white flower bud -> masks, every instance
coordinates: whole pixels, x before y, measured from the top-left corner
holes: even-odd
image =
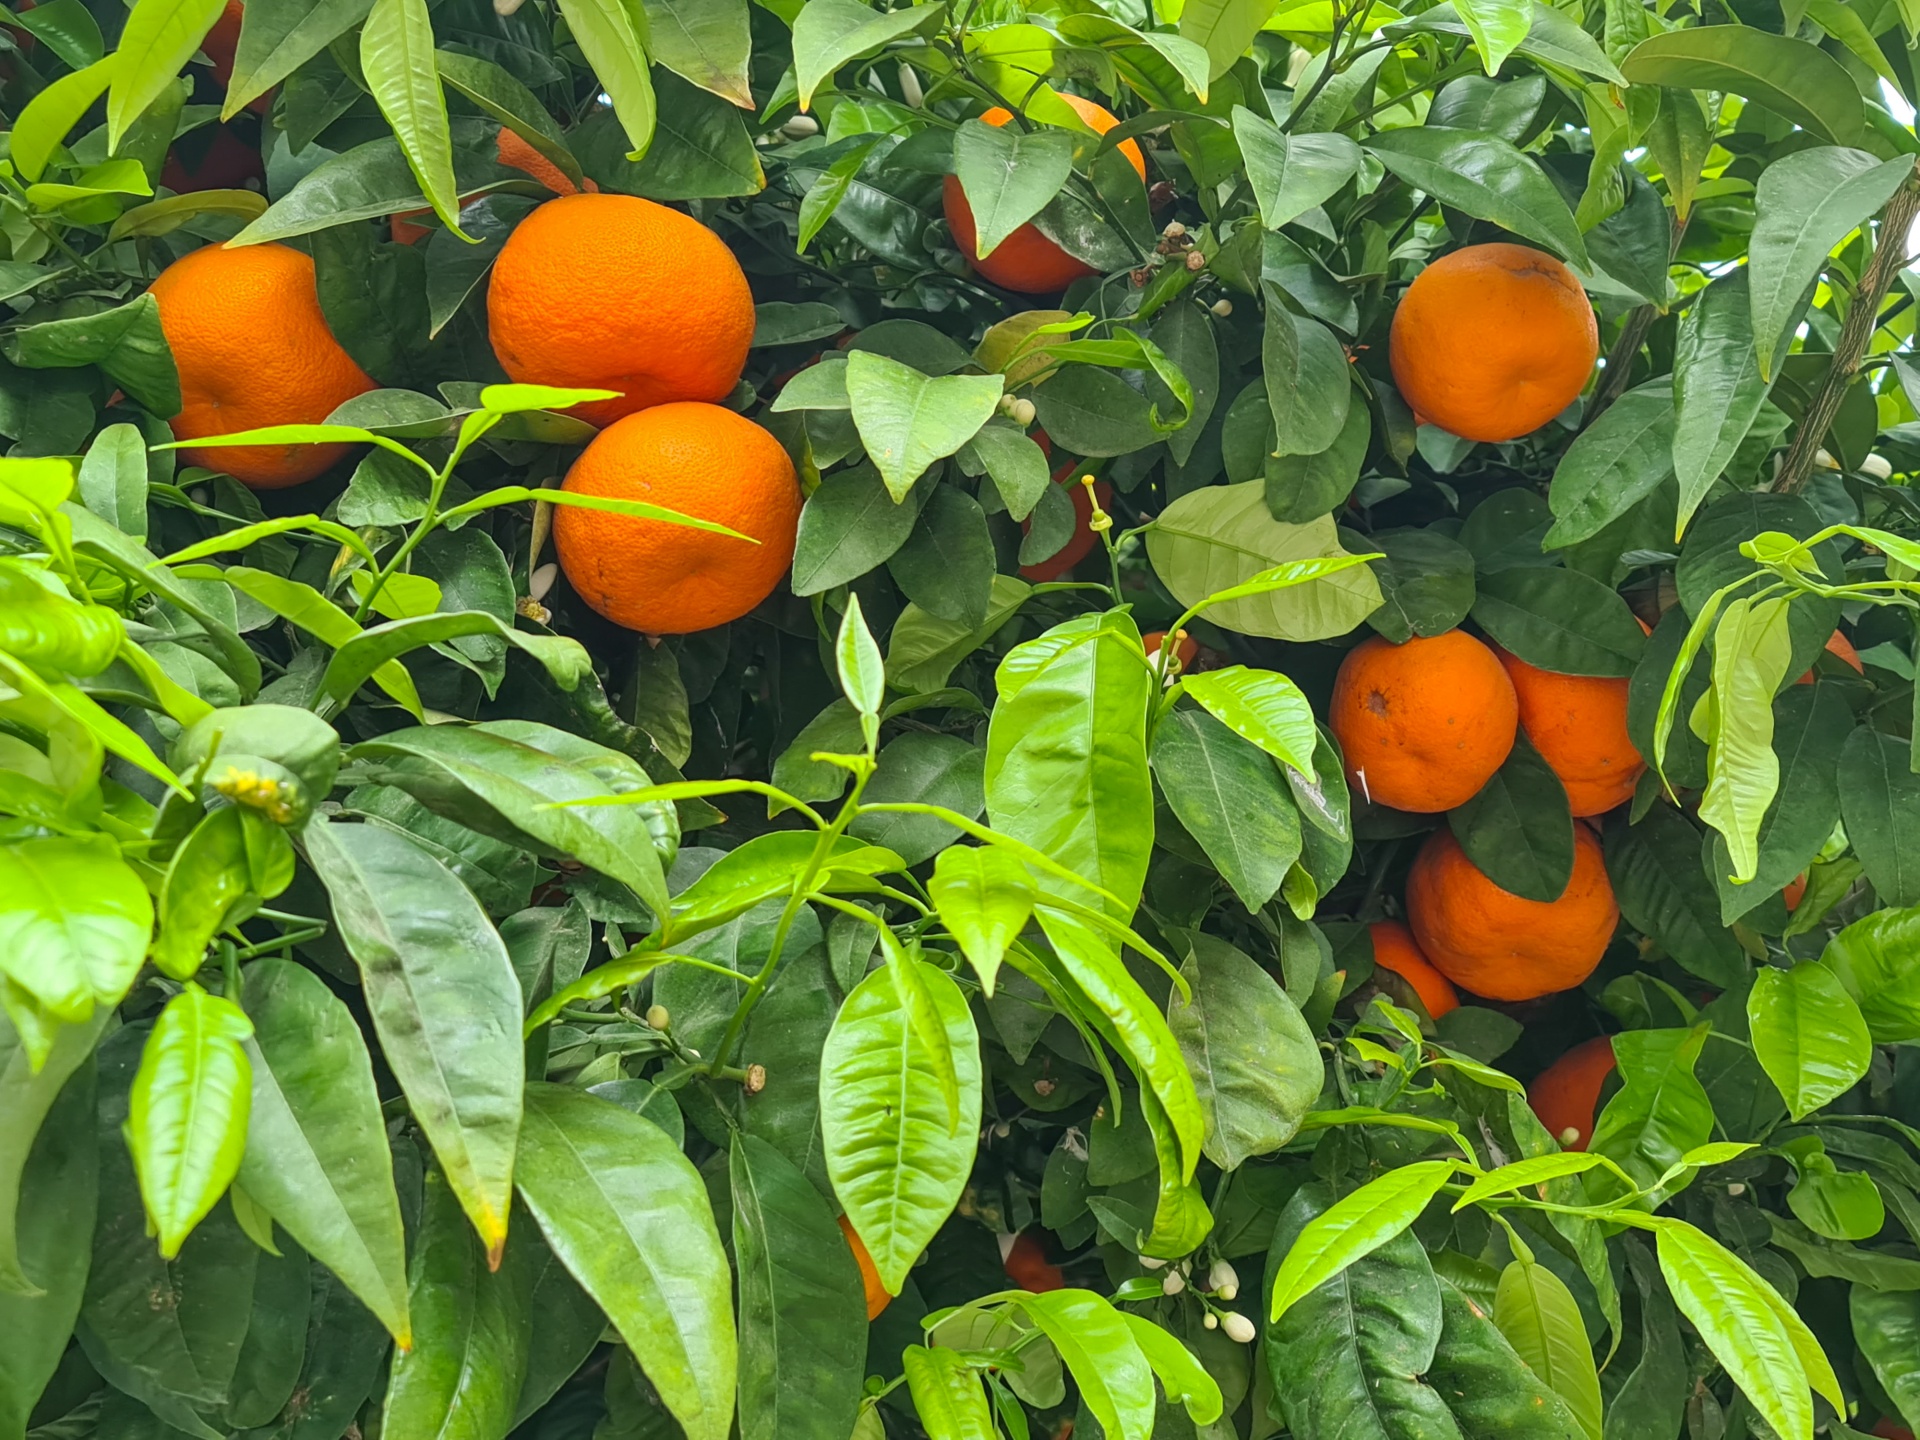
[[[1175,1296],[1181,1293],[1186,1287],[1186,1280],[1177,1268],[1167,1272],[1162,1281],[1162,1290],[1164,1295]]]
[[[820,128],[817,120],[807,115],[796,115],[785,123],[781,128],[783,134],[790,139],[801,139],[818,134]]]
[[[1203,1327],[1208,1330],[1214,1330],[1218,1328],[1219,1324],[1218,1317],[1210,1311],[1205,1314],[1203,1321]]]
[[[536,601],[543,600],[550,591],[558,575],[558,565],[550,562],[534,570],[530,578],[529,596]]]
[[[1030,399],[1022,397],[1016,399],[1010,412],[1011,418],[1023,428],[1031,425],[1036,417],[1036,407]]]
[[[1186,228],[1181,222],[1171,221],[1163,229],[1163,236],[1168,239],[1177,239],[1186,236]]]
[[[1233,306],[1231,300],[1223,297],[1210,307],[1210,311],[1216,318],[1225,319],[1231,316],[1233,312]]]
[[[1879,481],[1887,481],[1893,473],[1891,463],[1881,455],[1875,453],[1868,455],[1859,468],[1862,474]]]
[[[1227,1312],[1224,1318],[1223,1329],[1227,1337],[1237,1343],[1246,1344],[1255,1340],[1256,1332],[1254,1324],[1248,1317],[1237,1312]]]
[[[1224,1292],[1231,1289],[1237,1292],[1239,1278],[1233,1265],[1223,1257],[1214,1261],[1208,1272],[1208,1287],[1215,1292]]]
[[[1164,1268],[1168,1262],[1159,1258],[1142,1255],[1139,1259],[1142,1267],[1148,1270],[1158,1270]]]
[[[903,62],[899,65],[898,76],[903,101],[911,108],[922,108],[924,101],[924,93],[916,72],[909,63]]]
[[[1841,468],[1838,462],[1832,454],[1823,448],[1816,451],[1814,466],[1821,469],[1830,470],[1837,470]]]
[[[667,1031],[670,1026],[670,1014],[666,1006],[654,1003],[647,1011],[644,1018],[649,1026],[658,1031]]]

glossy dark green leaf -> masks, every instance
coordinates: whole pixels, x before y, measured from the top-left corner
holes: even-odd
[[[1604,583],[1569,569],[1529,566],[1481,575],[1472,615],[1496,642],[1529,664],[1555,673],[1622,677],[1631,675],[1645,645],[1645,636],[1623,599]]]
[[[525,1068],[520,1040],[521,995],[504,943],[473,897],[447,869],[396,831],[331,822],[308,827],[308,857],[329,892],[341,937],[357,962],[382,1050],[463,1207],[492,1255],[497,1257],[505,1243]]]
[[[464,1220],[461,1203],[441,1171],[429,1168],[420,1226],[411,1257],[409,1303],[416,1344],[395,1356],[382,1412],[383,1433],[485,1437],[506,1435],[525,1371],[530,1327],[529,1278],[526,1266],[513,1257],[491,1272],[487,1255]]]
[[[1574,830],[1564,786],[1523,734],[1517,735],[1510,755],[1474,798],[1447,814],[1450,829],[1473,864],[1500,888],[1529,901],[1550,902],[1559,899],[1571,877],[1574,860]]]
[[[932,489],[907,540],[887,559],[889,572],[905,597],[935,618],[974,627],[983,622],[989,606],[996,561],[993,541],[986,517],[978,502],[955,485],[938,485]]]
[[[630,191],[661,202],[751,196],[766,188],[766,178],[743,113],[730,103],[664,70],[652,72],[659,108],[652,142],[644,159],[631,167],[623,165],[612,188]],[[606,176],[610,168],[604,160],[595,166],[595,174]],[[579,143],[584,153],[591,148],[583,126]],[[600,134],[618,134],[610,125]]]
[[[1483,1300],[1472,1298],[1441,1277],[1439,1284],[1443,1324],[1427,1381],[1445,1401],[1464,1440],[1582,1440],[1593,1433],[1582,1427],[1559,1396],[1527,1363],[1493,1321]]]
[[[1154,739],[1151,767],[1167,802],[1183,826],[1201,846],[1246,907],[1255,912],[1275,895],[1301,850],[1300,821],[1280,771],[1273,759],[1203,709],[1178,709],[1164,718]]]
[[[1039,423],[1056,444],[1075,454],[1092,457],[1119,456],[1146,448],[1162,437],[1151,420],[1151,403],[1116,374],[1095,366],[1073,364],[1062,367],[1031,392]]]
[[[1633,928],[1657,940],[1681,966],[1719,988],[1736,986],[1750,966],[1735,937],[1716,923],[1713,884],[1700,862],[1701,834],[1687,818],[1670,806],[1657,804],[1636,825],[1617,822],[1608,828],[1605,850],[1610,879],[1624,918]]]
[[[954,166],[976,225],[977,258],[989,257],[1009,235],[1032,219],[1064,186],[1072,172],[1073,140],[1064,129],[1040,128],[1024,131],[1011,126],[991,126],[977,120],[963,122],[954,137]]]
[[[1349,137],[1338,132],[1287,136],[1268,120],[1241,105],[1233,107],[1232,122],[1265,227],[1275,231],[1328,200],[1360,170],[1363,158],[1358,145]]]
[[[1273,421],[1272,455],[1321,455],[1342,437],[1353,396],[1346,355],[1333,333],[1317,320],[1298,316],[1288,308],[1277,285],[1263,286],[1265,304],[1262,351],[1263,378]]]
[[[1460,1435],[1443,1398],[1425,1379],[1434,1363],[1444,1321],[1438,1284],[1424,1250],[1411,1234],[1401,1233],[1306,1294],[1265,1330],[1265,1354],[1276,1407],[1294,1434],[1306,1437],[1352,1436],[1354,1440],[1393,1440],[1416,1434],[1450,1440]],[[1298,1190],[1281,1215],[1268,1265],[1269,1285],[1308,1223],[1328,1209],[1332,1196],[1315,1181]]]
[[[865,1301],[858,1268],[828,1205],[802,1172],[768,1143],[743,1134],[733,1141],[729,1168],[734,1250],[740,1272],[740,1429],[743,1440],[846,1440],[859,1405],[866,1352]]]
[[[553,1250],[606,1314],[686,1432],[688,1440],[725,1440],[733,1414],[737,1351],[728,1268],[701,1177],[660,1128],[604,1100],[558,1086],[539,1084],[528,1087],[527,1120],[517,1184]]]
[[[915,487],[903,502],[894,501],[873,466],[862,464],[827,475],[802,509],[792,579],[795,594],[810,596],[849,582],[886,562],[905,543],[933,487]]]
[[[908,732],[888,742],[879,755],[879,766],[862,797],[866,803],[917,803],[938,805],[976,820],[985,808],[983,781],[986,751],[957,736]],[[895,852],[909,865],[920,864],[959,838],[959,831],[939,817],[898,813],[861,816],[849,829],[857,837]]]
[[[255,1032],[248,1046],[254,1092],[240,1182],[305,1249],[339,1276],[404,1346],[411,1344],[404,1240],[391,1160],[367,1046],[346,1005],[309,971],[289,961],[265,958],[245,970],[245,1004]]]
[[[291,1402],[305,1359],[310,1301],[311,1264],[301,1248],[280,1236],[276,1253],[262,1253],[257,1262],[247,1333],[237,1360],[232,1385],[221,1419],[226,1426],[249,1429],[269,1423]]]
[[[1638,44],[1621,62],[1622,72],[1631,83],[1668,86],[1676,89],[1728,91],[1759,103],[1836,146],[1857,143],[1864,127],[1860,94],[1842,66],[1813,43],[1750,27],[1713,25],[1656,34]]]
[[[1429,124],[1495,134],[1518,145],[1525,137],[1544,97],[1546,85],[1545,76],[1536,74],[1509,80],[1497,80],[1484,76],[1466,75],[1446,83],[1436,94],[1428,117]]]
[[[1827,945],[1820,962],[1834,971],[1866,1020],[1873,1039],[1879,1043],[1900,1043],[1920,1037],[1920,920],[1920,909],[1877,910],[1843,929]]]
[[[1365,539],[1365,549],[1383,551],[1384,558],[1370,562],[1370,568],[1379,585],[1384,603],[1365,618],[1373,629],[1398,645],[1416,635],[1432,637],[1457,627],[1467,616],[1476,598],[1474,557],[1459,541],[1432,529],[1408,529],[1378,533]],[[1344,542],[1358,547],[1362,537],[1342,537]]]
[[[1405,183],[1477,219],[1487,220],[1547,248],[1584,271],[1591,265],[1581,233],[1560,194],[1535,161],[1497,135],[1439,128],[1414,127],[1380,132],[1366,141],[1366,149]]]
[[[1673,464],[1679,487],[1678,531],[1683,532],[1712,485],[1731,462],[1766,401],[1769,386],[1759,370],[1754,338],[1748,273],[1740,267],[1713,282],[1696,297],[1682,319],[1674,356],[1674,415]]]
[[[1920,905],[1920,777],[1910,773],[1907,741],[1864,726],[1850,734],[1840,752],[1837,776],[1841,815],[1854,850],[1882,903],[1893,906]]]
[[[1640,1297],[1640,1359],[1627,1374],[1607,1407],[1604,1430],[1605,1440],[1679,1440],[1690,1381],[1674,1307],[1659,1276],[1650,1251],[1638,1239],[1625,1241],[1629,1268]]]
[[[1675,422],[1671,383],[1656,380],[1624,394],[1574,440],[1556,466],[1548,498],[1556,519],[1543,544],[1546,548],[1563,548],[1590,539],[1657,490],[1671,472]]]
[[[1312,455],[1265,455],[1262,466],[1267,507],[1275,519],[1289,523],[1305,523],[1340,508],[1352,491],[1359,478],[1372,435],[1371,411],[1364,405],[1350,405],[1338,435],[1327,449]]]
[[[747,76],[750,45],[749,9],[745,0],[646,0],[648,38],[653,59],[697,86],[748,110],[755,108]]]
[[[1878,1291],[1858,1283],[1851,1287],[1849,1302],[1853,1336],[1875,1377],[1900,1410],[1901,1417],[1910,1424],[1920,1423],[1920,1292]]]
[[[372,0],[264,0],[249,11],[242,26],[221,117],[230,120],[250,102],[286,78],[367,16]]]
[[[1277,982],[1244,952],[1214,937],[1195,932],[1183,972],[1193,990],[1190,1004],[1175,994],[1169,999],[1169,1022],[1195,1079],[1206,1118],[1205,1154],[1222,1169],[1233,1170],[1249,1158],[1273,1152],[1290,1141],[1322,1088],[1324,1072],[1317,1044],[1297,1008]]]
[[[529,1266],[532,1277],[528,1310],[535,1319],[529,1338],[527,1364],[516,1405],[513,1423],[516,1427],[539,1410],[585,1365],[607,1332],[606,1316],[542,1239],[534,1243],[538,1253]],[[516,1245],[527,1245],[538,1229],[525,1225],[515,1234]],[[643,1085],[647,1082],[619,1081],[615,1085]]]

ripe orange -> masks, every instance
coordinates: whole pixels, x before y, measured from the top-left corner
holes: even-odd
[[[870,1322],[878,1317],[887,1307],[893,1297],[885,1288],[868,1251],[846,1215],[842,1214],[837,1220],[859,1266],[865,1294],[867,1316]]]
[[[1390,328],[1390,362],[1396,385],[1412,409],[1426,420],[1469,440],[1502,441],[1528,434],[1554,418],[1580,394],[1595,365],[1599,344],[1595,315],[1576,276],[1556,258],[1526,246],[1498,243],[1472,246],[1442,256],[1425,268],[1401,298]]]
[[[500,165],[521,171],[557,195],[578,194],[579,190],[563,172],[515,131],[503,126],[496,135],[496,154]],[[396,214],[390,220],[391,238],[397,243],[413,245],[431,233],[430,227],[415,222],[420,218],[431,214],[430,209],[414,209]],[[588,178],[585,183],[586,191],[598,193],[598,185]],[[460,199],[463,206],[474,197],[463,195]]]
[[[1646,765],[1629,738],[1627,727],[1628,679],[1567,675],[1541,670],[1496,647],[1495,652],[1517,692],[1521,728],[1566,789],[1572,814],[1577,817],[1597,815],[1629,800]]]
[[[305,254],[282,244],[235,248],[209,244],[170,265],[151,286],[179,375],[183,407],[170,423],[176,439],[189,440],[273,425],[321,422],[343,402],[376,386],[333,337],[319,304],[313,261]],[[187,462],[223,471],[256,489],[279,489],[315,478],[348,452],[345,444],[187,448],[180,453]]]
[[[1066,1282],[1061,1268],[1047,1261],[1044,1245],[1029,1232],[1024,1231],[1010,1238],[1003,1260],[1003,1268],[1007,1276],[1020,1288],[1031,1293],[1044,1293],[1065,1288]]]
[[[795,472],[785,450],[766,430],[732,411],[696,401],[657,406],[617,421],[596,437],[574,464],[563,485],[569,493],[644,501],[727,526],[760,544],[670,523],[565,505],[555,508],[553,534],[559,561],[571,585],[596,611],[619,625],[649,634],[684,634],[727,623],[749,612],[773,591],[793,557],[801,499]]]
[[[1510,754],[1519,720],[1514,685],[1488,645],[1456,629],[1431,638],[1415,637],[1398,646],[1377,635],[1348,652],[1337,675],[1330,708],[1330,725],[1343,748],[1348,776],[1371,802],[1425,814],[1452,809],[1474,796]]]
[[[1830,637],[1824,647],[1827,652],[1837,657],[1860,674],[1864,675],[1864,667],[1855,648],[1847,637],[1837,629]],[[1816,679],[1816,669],[1810,668],[1795,682],[1802,685],[1813,684]]]
[[[1375,964],[1397,976],[1417,995],[1430,1018],[1437,1020],[1459,1006],[1459,1000],[1453,986],[1431,963],[1422,952],[1407,926],[1397,921],[1380,921],[1369,926]]]
[[[1610,1038],[1604,1036],[1587,1041],[1564,1054],[1532,1082],[1527,1091],[1528,1103],[1542,1123],[1567,1151],[1585,1151],[1592,1137],[1600,1093],[1606,1077],[1616,1069],[1616,1062]]]
[[[1060,248],[1029,221],[1010,234],[984,258],[977,256],[977,231],[974,218],[957,176],[949,175],[944,180],[943,209],[958,248],[970,267],[1001,288],[1027,294],[1056,293],[1077,279],[1099,273]],[[1094,131],[1104,134],[1120,123],[1117,117],[1094,101],[1063,91],[1059,94]],[[1146,172],[1144,157],[1137,143],[1128,138],[1117,146],[1145,182]],[[1000,127],[1013,117],[1007,109],[996,107],[978,117],[987,125]]]
[[[601,426],[642,409],[677,401],[720,401],[729,395],[743,370],[755,325],[754,303],[743,271],[719,236],[688,216],[636,196],[605,194],[564,195],[540,206],[513,231],[494,265],[488,299],[490,335],[497,357],[510,377],[519,382],[618,391],[620,398],[575,407],[578,416]]]
[[[1598,843],[1585,825],[1575,825],[1575,863],[1565,892],[1552,902],[1528,901],[1500,888],[1474,865],[1446,826],[1430,836],[1414,862],[1407,884],[1406,903],[1410,926],[1427,958],[1452,982],[1478,995],[1505,1001],[1525,1000],[1570,989],[1584,981],[1598,964],[1617,925],[1618,910]]]
[[[1020,568],[1020,576],[1031,583],[1043,583],[1062,579],[1099,545],[1099,535],[1090,528],[1095,500],[1103,510],[1112,502],[1112,488],[1106,481],[1096,481],[1091,498],[1086,487],[1077,477],[1078,462],[1069,462],[1053,472],[1054,483],[1068,486],[1073,510],[1073,530],[1065,545],[1051,557]],[[1031,530],[1031,521],[1022,522],[1023,534]]]

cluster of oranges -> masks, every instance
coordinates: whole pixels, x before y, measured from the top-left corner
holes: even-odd
[[[559,193],[519,224],[496,260],[488,298],[489,335],[503,371],[516,382],[616,392],[573,411],[602,430],[576,461],[563,488],[578,495],[645,502],[727,527],[743,538],[573,505],[558,506],[552,533],[563,570],[586,603],[621,626],[650,634],[688,633],[736,620],[770,594],[792,559],[802,496],[786,451],[767,431],[718,403],[731,395],[744,367],[756,320],[749,284],[730,250],[714,233],[685,214],[635,196]],[[244,247],[208,246],[175,261],[151,287],[180,377],[182,408],[171,422],[176,439],[193,440],[262,427],[323,422],[342,403],[376,387],[327,328],[311,258],[290,246],[271,243]],[[311,480],[341,459],[345,446],[286,445],[186,448],[187,461],[225,470],[253,488],[276,489]],[[529,146],[502,138],[500,158],[558,190],[574,188]]]

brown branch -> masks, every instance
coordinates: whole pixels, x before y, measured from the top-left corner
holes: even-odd
[[[1910,175],[1887,205],[1882,218],[1875,252],[1856,289],[1821,386],[1802,418],[1792,444],[1770,489],[1776,493],[1796,493],[1807,484],[1817,454],[1850,386],[1857,376],[1878,323],[1879,311],[1906,259],[1907,237],[1920,213],[1920,174]]]

